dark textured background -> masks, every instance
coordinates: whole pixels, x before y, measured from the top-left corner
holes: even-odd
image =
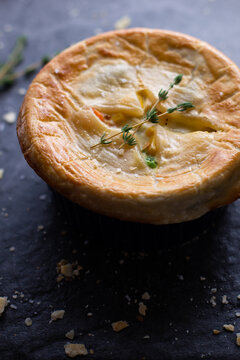
[[[0,296],[8,296],[11,303],[17,306],[16,311],[8,306],[0,321],[0,360],[57,360],[66,359],[63,346],[67,341],[64,335],[70,329],[75,329],[76,336],[73,342],[84,343],[88,349],[94,349],[95,354],[87,357],[93,359],[140,360],[189,359],[240,359],[240,349],[235,344],[235,334],[240,331],[240,320],[234,315],[240,308],[237,296],[240,292],[240,226],[239,222],[240,202],[215,211],[196,221],[172,226],[151,226],[126,223],[96,215],[73,204],[54,193],[26,164],[20,151],[15,132],[15,125],[6,124],[2,118],[7,111],[18,111],[23,98],[17,91],[22,87],[27,88],[31,79],[21,79],[12,87],[0,92],[0,168],[6,169],[0,185]],[[211,43],[239,64],[240,1],[236,0],[194,1],[190,0],[174,1],[149,0],[145,1],[75,0],[0,0],[0,62],[5,60],[20,33],[28,36],[28,45],[25,51],[25,59],[20,68],[40,59],[42,55],[55,53],[73,43],[98,32],[113,29],[115,21],[126,14],[132,18],[131,26],[141,26],[176,30],[196,36]],[[63,258],[72,261],[77,260],[84,268],[79,279],[58,284],[56,280],[56,263]],[[143,322],[137,320],[138,304],[144,291],[148,291],[152,298],[145,302],[148,307],[147,314]],[[130,327],[119,333],[113,333],[111,322],[123,319],[129,321]],[[64,320],[49,324],[50,314],[54,309],[66,309]],[[224,323],[235,324],[235,333],[222,331],[218,336],[211,335],[214,328],[221,329]],[[209,302],[213,286],[217,288],[217,305],[213,308]],[[26,327],[23,320],[30,316],[33,321],[32,327]],[[11,298],[16,290],[24,293],[24,298]],[[220,298],[226,293],[230,304],[223,305]],[[11,246],[16,247],[14,252],[8,251]],[[42,230],[38,230],[39,225],[45,226]],[[92,317],[87,316],[88,312],[94,313]],[[200,275],[207,279],[201,282]],[[129,303],[126,294],[132,299]]]

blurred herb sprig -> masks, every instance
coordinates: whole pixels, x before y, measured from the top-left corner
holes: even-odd
[[[27,40],[26,36],[20,36],[17,40],[14,48],[10,54],[6,62],[4,63],[0,63],[0,86],[9,86],[13,84],[17,79],[23,76],[26,76],[34,72],[39,68],[43,66],[51,60],[51,57],[45,56],[39,61],[27,66],[26,68],[20,71],[16,72],[15,71],[16,66],[22,62],[24,49],[27,44]]]

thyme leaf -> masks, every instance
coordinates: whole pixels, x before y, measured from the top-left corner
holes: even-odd
[[[110,144],[112,141],[111,140],[107,140],[106,137],[106,133],[104,132],[100,139],[100,143],[104,145]]]
[[[190,102],[187,102],[179,104],[175,107],[169,108],[167,109],[167,113],[172,113],[176,111],[182,112],[194,107],[194,105]]]
[[[158,94],[159,101],[160,100],[166,100],[168,97],[168,91],[166,90],[161,89]]]
[[[148,110],[146,116],[146,120],[147,120],[153,123],[158,123],[158,120],[157,109],[155,108]]]
[[[133,129],[132,128],[132,127],[127,124],[123,126],[121,130],[123,131],[121,132],[128,132]]]
[[[128,131],[122,131],[122,137],[124,141],[124,143],[130,146],[132,146],[136,145],[136,140],[132,134],[128,132],[131,130],[126,130]],[[132,129],[131,126],[130,129]]]

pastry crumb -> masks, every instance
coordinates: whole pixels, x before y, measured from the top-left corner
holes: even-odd
[[[184,281],[184,276],[181,274],[177,274],[177,278],[182,281]]]
[[[57,282],[59,282],[63,280],[63,279],[67,280],[71,280],[80,275],[80,270],[84,269],[83,268],[82,266],[78,265],[78,262],[76,261],[72,263],[71,263],[64,259],[61,259],[57,264],[57,271],[58,275],[57,278]]]
[[[66,277],[70,277],[71,278],[73,273],[72,264],[68,263],[69,264],[61,265],[61,269],[60,270],[62,275]]]
[[[39,196],[39,199],[43,201],[46,200],[47,196],[46,194],[43,194]]]
[[[72,329],[66,333],[65,336],[67,338],[71,340],[73,340],[75,335],[75,333],[74,329]]]
[[[88,353],[88,352],[84,344],[65,344],[64,347],[66,355],[70,357],[71,358],[73,358],[79,355],[87,355]]]
[[[58,275],[56,280],[58,281],[56,282],[61,282],[64,278],[64,276],[60,274]]]
[[[240,293],[238,296],[237,294],[237,299],[240,300]]]
[[[11,124],[13,124],[16,120],[16,113],[12,111],[9,112],[4,114],[3,116],[3,120],[8,123]]]
[[[63,318],[65,314],[65,310],[55,310],[57,311],[53,311],[51,314],[51,321],[55,321],[59,319],[63,319]]]
[[[236,345],[239,346],[240,346],[240,333],[237,333],[236,336]]]
[[[4,173],[4,169],[2,168],[0,168],[0,181],[3,177]]]
[[[114,27],[117,30],[124,29],[128,27],[131,23],[131,18],[128,16],[124,16],[122,17],[115,22]]]
[[[228,304],[229,303],[227,299],[227,297],[228,296],[224,295],[222,297],[222,304]]]
[[[233,332],[234,332],[235,328],[234,325],[230,324],[224,324],[223,327],[226,331]]]
[[[10,304],[10,308],[16,310],[17,310],[17,306],[13,304]]]
[[[8,304],[8,300],[7,297],[0,297],[0,316],[2,315],[5,309]]]
[[[25,322],[25,325],[29,327],[32,326],[32,319],[30,318],[26,318],[24,322]]]
[[[9,249],[10,252],[14,252],[15,251],[15,247],[13,246],[12,245]]]
[[[150,294],[148,292],[144,292],[142,295],[142,299],[145,300],[150,300],[151,298]]]
[[[240,317],[240,312],[236,312],[235,315],[236,317]]]
[[[216,298],[217,297],[213,296],[210,298],[210,302],[213,308],[214,307],[216,306]]]
[[[19,88],[18,91],[17,91],[19,95],[25,95],[26,93],[26,89],[24,88]]]
[[[113,329],[115,332],[119,332],[128,327],[129,327],[129,325],[127,321],[125,321],[119,320],[121,321],[114,322],[111,324]]]
[[[143,316],[138,314],[136,317],[136,318],[139,322],[143,322],[144,321],[144,317]]]
[[[217,292],[217,288],[211,288],[211,293],[213,294]]]
[[[145,316],[146,316],[146,313],[147,307],[143,302],[139,302],[139,306],[138,310],[140,315]]]
[[[216,329],[214,329],[213,332],[214,335],[218,335],[220,332],[220,330]]]

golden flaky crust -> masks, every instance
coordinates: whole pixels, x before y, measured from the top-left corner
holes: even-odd
[[[197,218],[209,210],[228,203],[239,197],[240,185],[240,71],[232,61],[207,43],[186,35],[174,32],[139,28],[105,33],[83,41],[63,51],[41,70],[32,83],[26,95],[20,111],[17,127],[18,138],[24,155],[30,166],[51,186],[62,194],[81,205],[104,214],[126,220],[157,224],[181,222]],[[194,109],[185,113],[174,113],[159,124],[145,124],[137,135],[138,145],[131,148],[126,145],[119,151],[122,140],[120,136],[109,145],[90,149],[104,132],[111,136],[126,123],[134,124],[140,121],[146,110],[156,99],[159,88],[166,88],[178,73],[184,74],[182,82],[172,90],[167,100],[159,104],[158,110],[162,112],[171,106],[184,101],[190,101],[195,105]],[[155,170],[146,165],[145,154],[141,151],[145,142],[154,136],[154,147],[153,152],[159,164]]]

